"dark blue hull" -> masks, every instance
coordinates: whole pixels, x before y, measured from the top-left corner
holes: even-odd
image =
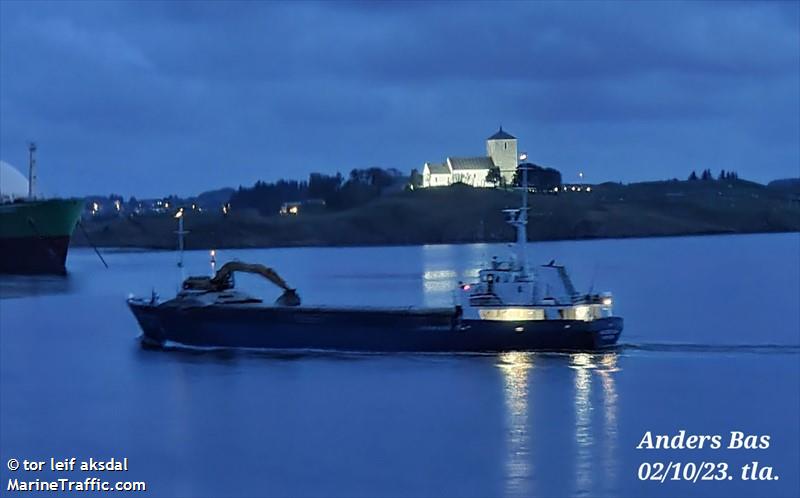
[[[62,236],[58,237],[44,237],[0,238],[0,274],[16,274],[25,275],[48,274],[63,275],[67,274],[65,264],[70,240],[70,236]]]
[[[198,347],[249,348],[299,350],[303,349],[369,352],[481,352],[527,350],[593,350],[607,348],[615,345],[623,327],[622,317],[610,317],[591,321],[553,320],[520,322],[477,320],[463,320],[456,308],[413,311],[407,310],[362,310],[229,305],[185,308],[165,304],[155,305],[130,300],[129,305],[143,331],[143,342],[152,346],[159,346],[169,342]]]

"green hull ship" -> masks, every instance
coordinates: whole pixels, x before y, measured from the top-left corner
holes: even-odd
[[[76,199],[52,199],[48,200],[27,200],[0,204],[0,273],[23,274],[66,274],[65,264],[70,240],[83,209],[83,201]]]

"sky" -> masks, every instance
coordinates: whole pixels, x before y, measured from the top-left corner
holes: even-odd
[[[37,141],[39,189],[51,195],[119,194],[129,196],[188,195],[226,186],[236,187],[280,178],[305,179],[310,172],[347,173],[352,169],[377,166],[405,171],[451,156],[485,155],[485,139],[500,127],[516,136],[532,163],[558,168],[567,182],[582,172],[588,182],[618,181],[627,182],[686,177],[693,169],[736,170],[741,177],[765,183],[773,179],[800,176],[800,2],[443,2],[134,2],[0,1],[0,158],[27,172],[27,142]]]

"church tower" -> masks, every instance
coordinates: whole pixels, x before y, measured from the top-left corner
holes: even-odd
[[[504,131],[501,126],[498,132],[491,136],[487,140],[487,154],[492,160],[495,166],[499,167],[502,176],[506,183],[510,185],[517,168],[518,164],[517,139]]]

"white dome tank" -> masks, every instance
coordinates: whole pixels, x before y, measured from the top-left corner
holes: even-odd
[[[23,198],[27,198],[28,194],[28,181],[24,175],[8,163],[4,161],[0,161],[0,200],[6,201]]]

